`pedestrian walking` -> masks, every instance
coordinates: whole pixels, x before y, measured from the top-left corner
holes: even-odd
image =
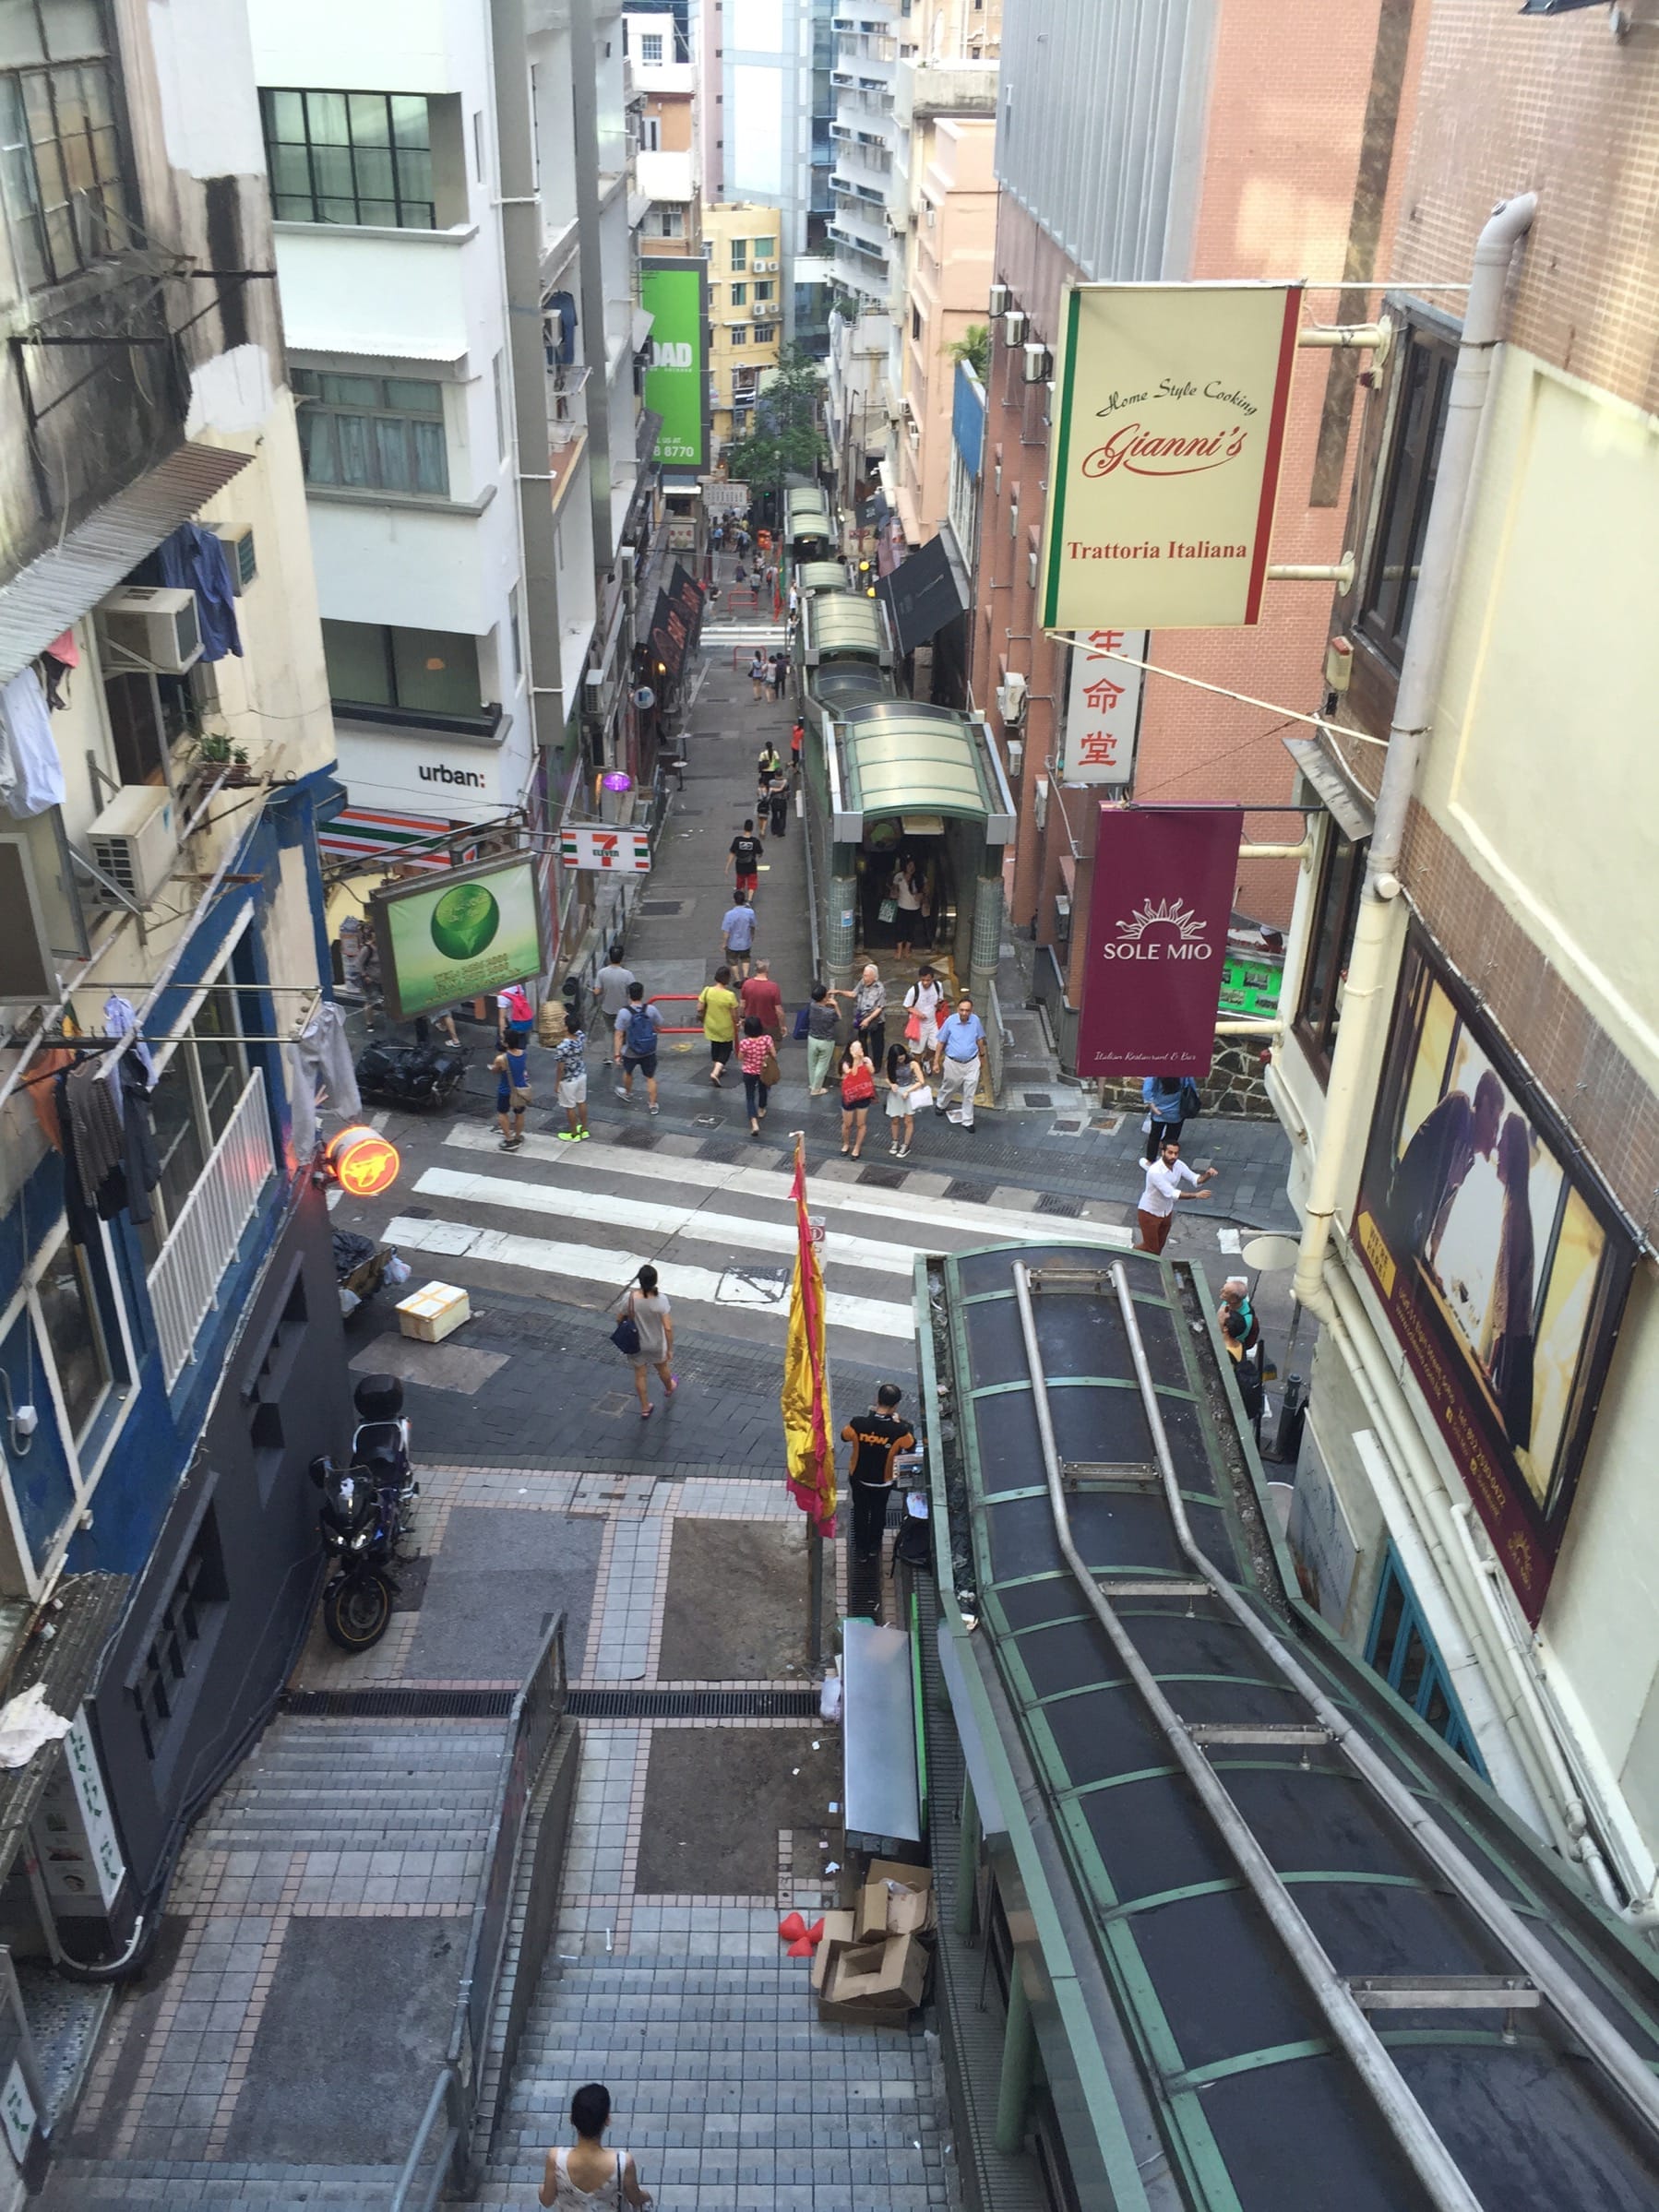
[[[547,2150],[543,2177],[538,2194],[543,2207],[558,2207],[560,2212],[599,2212],[627,2206],[641,2212],[654,2203],[650,2194],[642,2188],[632,2155],[626,2150],[607,2150],[602,2141],[611,2116],[611,2097],[604,2085],[588,2084],[577,2090],[571,2101],[570,2120],[578,2140],[574,2147],[560,2147]]]
[[[973,1130],[975,1100],[984,1057],[985,1033],[968,993],[960,994],[954,1014],[939,1028],[935,1067],[937,1088],[934,1103],[936,1112],[944,1112],[952,1124]]]
[[[756,833],[755,819],[745,818],[742,829],[733,839],[729,848],[728,862],[734,872],[735,890],[752,898],[758,888],[758,874],[762,844]]]
[[[859,1039],[853,1039],[842,1056],[841,1071],[842,1154],[856,1159],[860,1157],[867,1125],[867,1111],[875,1093],[875,1068]]]
[[[567,1129],[556,1134],[560,1141],[582,1141],[589,1136],[586,1104],[587,1080],[585,1063],[585,1034],[573,1013],[565,1016],[565,1036],[555,1049],[558,1102],[567,1111]]]
[[[1197,1117],[1202,1103],[1193,1079],[1176,1076],[1148,1076],[1142,1082],[1142,1100],[1146,1107],[1144,1160],[1148,1162],[1156,1160],[1165,1141],[1179,1143],[1185,1120]]]
[[[925,883],[913,856],[906,854],[901,857],[889,882],[889,897],[894,904],[895,956],[901,959],[908,958],[917,936],[923,934],[927,901]]]
[[[501,1132],[501,1150],[511,1152],[522,1147],[525,1111],[532,1098],[528,1071],[527,1043],[521,1039],[517,1044],[505,1045],[490,1064],[497,1075],[496,1114]]]
[[[775,651],[770,658],[770,696],[775,700],[782,696],[786,681],[786,666],[785,658],[782,651]]]
[[[649,1419],[653,1409],[649,1393],[647,1370],[654,1367],[668,1397],[678,1389],[672,1369],[674,1333],[670,1300],[660,1290],[658,1272],[652,1265],[642,1265],[615,1315],[618,1324],[630,1317],[638,1336],[638,1349],[624,1353],[630,1360],[641,1419]]]
[[[627,1004],[629,992],[636,979],[633,972],[623,964],[623,945],[615,943],[609,947],[606,962],[596,973],[593,987],[605,1027],[613,1029],[619,1015]]]
[[[658,1040],[662,1022],[660,1007],[646,1003],[644,984],[637,981],[630,985],[628,1004],[617,1016],[614,1028],[614,1063],[621,1069],[621,1081],[614,1086],[617,1096],[631,1104],[635,1073],[644,1076],[649,1112],[654,1117],[659,1112],[657,1081],[658,1063]]]
[[[771,782],[782,768],[782,761],[774,744],[769,738],[757,759],[757,818],[760,834],[764,837]]]
[[[1264,1374],[1259,1325],[1250,1295],[1247,1277],[1235,1276],[1224,1280],[1215,1318],[1226,1350],[1235,1365],[1235,1378],[1246,1415],[1258,1439],[1264,1405]]]
[[[791,779],[794,786],[799,787],[803,769],[804,751],[806,730],[802,717],[798,713],[792,722],[790,749],[791,760]]]
[[[843,1427],[841,1437],[853,1445],[848,1481],[853,1499],[853,1552],[858,1560],[867,1562],[880,1558],[889,1496],[896,1481],[895,1460],[901,1452],[915,1448],[916,1439],[912,1425],[897,1414],[903,1395],[896,1384],[889,1382],[879,1385],[873,1408]]]
[[[789,783],[781,769],[772,779],[769,789],[768,797],[770,834],[775,838],[780,838],[786,835],[790,803]]]
[[[732,969],[723,965],[717,969],[713,982],[700,993],[697,1005],[704,1035],[709,1044],[711,1064],[710,1080],[716,1087],[721,1083],[724,1067],[732,1056],[740,1002],[730,988]]]
[[[758,957],[754,963],[753,973],[743,982],[739,994],[743,1016],[758,1019],[767,1035],[781,1042],[785,1030],[782,993],[777,984],[770,977],[768,960]]]
[[[751,1135],[759,1136],[759,1123],[765,1117],[769,1095],[768,1068],[776,1064],[773,1041],[758,1019],[751,1016],[742,1021],[742,1035],[737,1043],[737,1055],[742,1075]]]
[[[807,1016],[806,1050],[809,1092],[814,1098],[826,1095],[827,1080],[835,1058],[839,1017],[828,986],[817,981],[811,988]]]
[[[906,1044],[896,1044],[889,1049],[887,1067],[888,1092],[887,1108],[890,1137],[889,1151],[895,1158],[908,1157],[913,1139],[915,1113],[931,1102],[931,1091],[927,1087],[922,1068]]]
[[[734,893],[734,902],[722,919],[722,947],[740,983],[747,974],[755,933],[756,916],[745,891]]]
[[[873,1064],[878,1064],[884,1059],[886,1047],[885,1029],[886,990],[880,980],[877,966],[872,962],[864,967],[860,982],[851,993],[841,991],[835,995],[852,999],[853,1013],[853,1030]]]
[[[761,702],[765,696],[767,673],[767,663],[758,648],[753,655],[747,672],[752,685],[753,698],[756,703]],[[736,581],[740,584],[743,580],[743,569],[739,565]]]
[[[1211,1195],[1200,1186],[1214,1180],[1218,1171],[1213,1166],[1197,1173],[1179,1159],[1179,1145],[1171,1139],[1164,1144],[1157,1160],[1146,1164],[1145,1183],[1136,1212],[1140,1241],[1135,1248],[1152,1255],[1161,1254],[1167,1241],[1176,1204],[1184,1198],[1204,1198]]]
[[[905,1041],[926,1065],[931,1064],[937,1046],[939,1017],[945,1002],[945,989],[931,965],[925,963],[918,969],[916,981],[905,993],[902,1004],[906,1017],[904,1030]]]

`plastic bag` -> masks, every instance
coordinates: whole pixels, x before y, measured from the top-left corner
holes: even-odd
[[[393,1250],[388,1258],[383,1270],[383,1278],[386,1283],[395,1286],[400,1286],[410,1281],[412,1272],[411,1265]]]
[[[820,1718],[826,1721],[837,1721],[841,1718],[842,1701],[842,1682],[839,1674],[833,1673],[825,1678],[820,1689]]]

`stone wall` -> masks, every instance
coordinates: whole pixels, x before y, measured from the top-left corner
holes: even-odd
[[[1198,1080],[1206,1115],[1268,1121],[1276,1118],[1263,1082],[1263,1067],[1270,1042],[1266,1038],[1227,1036],[1215,1039],[1214,1056],[1210,1073]],[[1102,1105],[1143,1114],[1140,1079],[1103,1079],[1099,1087]]]

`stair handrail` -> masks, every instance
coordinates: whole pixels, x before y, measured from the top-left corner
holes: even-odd
[[[463,2115],[459,2108],[460,2080],[456,2067],[447,2061],[439,2069],[407,2158],[390,2201],[388,2212],[429,2212],[436,2203],[461,2135]],[[440,2114],[448,2111],[448,2125],[444,2146],[424,2196],[417,2202],[411,2194]]]

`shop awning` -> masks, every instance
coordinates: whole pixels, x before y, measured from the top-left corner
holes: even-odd
[[[848,588],[845,570],[840,562],[832,560],[805,562],[793,571],[794,583],[802,592],[847,591]]]
[[[843,841],[861,841],[866,822],[878,817],[922,814],[983,821],[987,844],[1005,844],[1014,834],[1014,818],[990,769],[982,727],[953,710],[904,700],[889,700],[853,710],[840,726],[842,812],[837,817],[833,835]]]
[[[27,1644],[6,1681],[6,1695],[11,1698],[38,1684],[42,1687],[45,1704],[54,1712],[73,1720],[90,1691],[106,1647],[123,1610],[131,1583],[128,1576],[85,1574],[61,1579],[53,1594],[62,1603],[49,1641],[38,1635]],[[11,1868],[25,1840],[42,1791],[63,1753],[60,1740],[46,1743],[19,1768],[0,1768],[0,1879]]]
[[[889,649],[877,603],[868,599],[849,595],[841,598],[821,597],[808,600],[805,609],[804,648],[806,664],[813,667],[822,656],[865,655],[875,659],[888,659]]]

